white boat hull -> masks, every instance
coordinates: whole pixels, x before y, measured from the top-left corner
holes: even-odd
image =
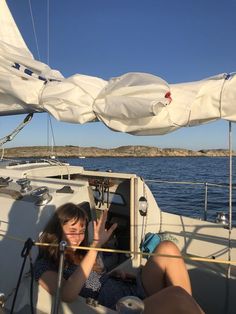
[[[91,208],[96,214],[105,208],[109,207],[109,218],[111,222],[118,221],[118,231],[116,236],[120,245],[112,248],[126,250],[131,254],[123,254],[123,259],[119,261],[113,256],[108,262],[109,268],[118,267],[135,272],[136,268],[146,262],[138,253],[140,244],[145,226],[145,233],[152,232],[164,234],[176,242],[185,257],[193,288],[193,295],[207,313],[224,313],[226,306],[226,299],[229,298],[230,314],[236,307],[236,300],[233,295],[236,288],[235,271],[235,266],[231,266],[231,279],[226,279],[228,265],[209,263],[209,259],[228,261],[228,230],[218,224],[167,213],[161,211],[147,185],[137,175],[105,172],[87,171],[80,167],[75,167],[50,161],[50,163],[36,164],[27,164],[11,166],[0,169],[2,178],[10,177],[11,181],[7,187],[0,187],[0,201],[1,205],[0,218],[0,248],[1,252],[0,289],[7,296],[14,291],[22,262],[20,255],[25,240],[29,238],[36,240],[39,234],[57,207],[64,203],[69,202],[79,203],[83,201],[89,202]],[[80,313],[112,313],[112,311],[100,306],[95,307],[87,305],[83,298],[79,297],[77,301],[71,304],[61,304],[61,313]],[[52,305],[52,297],[40,287],[35,284],[34,292],[35,296],[34,303],[39,313],[49,313]],[[29,285],[24,282],[30,279],[24,279],[15,309],[15,313],[19,313],[29,306]],[[51,199],[47,204],[39,206],[37,198],[31,194],[33,190],[47,186]],[[148,205],[147,217],[141,216],[139,212],[139,197],[146,197]],[[21,178],[29,178],[31,190],[22,193],[20,185],[15,182]],[[235,228],[231,234],[231,260],[236,260],[236,241]],[[98,187],[103,184],[104,200],[98,199]],[[191,256],[203,258],[207,261],[192,261]],[[10,309],[12,298],[9,298],[6,304],[6,308]],[[35,246],[32,251],[34,259],[38,253]],[[24,273],[29,271],[28,263]]]

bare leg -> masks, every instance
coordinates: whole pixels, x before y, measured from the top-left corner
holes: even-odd
[[[181,287],[173,286],[164,289],[161,291],[151,296],[144,300],[145,308],[144,313],[147,314],[177,314],[204,314],[204,312],[191,296],[183,289]]]
[[[142,275],[142,282],[146,293],[150,296],[155,293],[166,287],[173,286],[177,286],[181,287],[187,291],[190,295],[192,294],[190,281],[186,267],[183,259],[179,258],[173,258],[157,256],[152,256],[154,257],[150,257],[145,266],[143,267],[141,277]],[[164,241],[156,248],[155,253],[162,254],[175,255],[180,256],[181,254],[177,246],[173,242],[169,241]]]

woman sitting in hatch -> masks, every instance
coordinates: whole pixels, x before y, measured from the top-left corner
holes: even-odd
[[[100,304],[108,307],[114,309],[118,300],[125,296],[136,296],[144,300],[145,308],[145,313],[149,314],[158,312],[159,314],[178,313],[204,313],[191,296],[191,287],[189,277],[183,260],[179,258],[175,259],[157,256],[149,258],[146,264],[139,273],[135,280],[125,280],[128,274],[122,273],[120,281],[113,277],[111,273],[106,273],[99,263],[98,252],[92,249],[87,251],[77,249],[67,248],[65,255],[65,259],[61,292],[61,297],[64,302],[71,302],[75,300],[78,294],[86,298],[90,297],[97,300]],[[87,230],[88,218],[82,204],[78,205],[71,203],[67,203],[58,208],[50,220],[40,238],[40,242],[45,243],[58,244],[64,239],[69,246],[87,246]],[[57,287],[57,276],[59,261],[59,252],[58,247],[53,246],[49,247],[42,246],[39,250],[39,254],[35,264],[35,278],[43,288],[53,295]],[[94,240],[90,246],[93,248],[100,248],[106,243],[117,226],[115,223],[106,231],[105,226],[107,215],[107,211],[105,210],[98,221],[94,223]],[[154,252],[161,254],[180,255],[180,252],[175,244],[169,241],[162,241]]]

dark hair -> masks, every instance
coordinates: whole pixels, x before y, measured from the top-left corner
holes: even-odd
[[[75,223],[79,221],[85,221],[87,226],[88,221],[88,217],[86,211],[86,207],[85,202],[77,205],[72,203],[67,203],[59,207],[53,215],[46,226],[42,234],[40,235],[39,240],[42,243],[48,243],[57,245],[62,241],[63,233],[62,226],[66,224],[69,220],[75,220]],[[46,259],[50,261],[58,266],[59,258],[59,253],[58,246],[39,246],[39,253],[38,258],[42,258]],[[81,244],[81,246],[87,246],[87,227],[86,232],[85,238]],[[75,254],[83,256],[87,251],[77,250]]]

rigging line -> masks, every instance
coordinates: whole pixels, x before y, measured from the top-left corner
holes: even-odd
[[[16,241],[21,242],[25,242],[25,240],[21,238],[17,237],[4,234],[0,233],[0,237],[5,238]]]
[[[53,146],[55,146],[56,145],[54,133],[52,122],[50,114],[49,116],[49,120],[50,128],[52,136]]]
[[[228,241],[229,239],[228,248],[228,259],[230,262],[231,258],[231,251],[232,245],[231,241],[232,225],[232,124],[233,123],[229,122],[229,222],[228,226],[229,230],[229,236]],[[229,265],[228,272],[228,278],[230,278],[231,269]]]
[[[229,122],[229,242],[231,238],[232,222],[232,125],[230,121]],[[230,259],[230,256],[229,257]]]
[[[36,31],[34,20],[32,9],[31,2],[31,0],[28,0],[29,4],[31,19],[32,24],[33,28],[33,31],[35,40],[36,48],[38,56],[39,61],[41,61],[41,59],[39,49],[37,36]]]
[[[50,0],[47,0],[47,63],[49,67],[50,61]],[[52,140],[52,144],[51,146],[52,150],[51,153],[54,154],[54,150],[53,149],[56,144],[55,143],[55,139],[54,132],[53,128],[50,114],[49,113],[47,114],[48,118],[48,148],[49,146],[49,134],[51,131]],[[49,131],[49,126],[50,128],[50,132]]]
[[[2,152],[0,160],[2,161],[4,159],[4,155],[5,151],[4,147],[2,147]]]
[[[136,254],[144,256],[157,256],[164,257],[175,258],[194,261],[204,262],[216,264],[226,264],[236,265],[236,260],[232,260],[230,261],[226,260],[214,259],[189,255],[190,256],[184,255],[173,255],[167,254],[151,253],[147,253],[139,251],[134,251],[115,249],[100,248],[81,246],[67,246],[67,248],[77,249],[86,250],[94,250],[100,252],[118,253],[129,254]],[[58,247],[59,245],[60,244],[44,243],[38,242],[34,242],[35,247],[36,246],[45,246]]]
[[[231,241],[232,225],[232,125],[230,121],[229,120],[228,127],[228,135],[229,155],[229,209],[228,213],[229,217],[228,228],[229,232],[228,233],[228,260],[230,263],[231,259],[231,253],[232,245]],[[231,278],[231,265],[229,262],[226,275],[227,280],[226,281],[226,287],[225,306],[225,313],[229,314],[229,302],[230,288],[229,281]]]
[[[117,253],[132,254],[138,254],[144,256],[158,256],[174,258],[180,258],[185,260],[189,260],[202,262],[206,262],[216,264],[236,265],[236,260],[230,260],[232,261],[225,260],[206,258],[202,257],[182,255],[183,256],[177,255],[162,254],[152,253],[146,253],[138,251],[120,250],[115,249],[99,248],[90,247],[82,246],[67,246],[67,248],[86,250],[93,250],[101,252]],[[34,246],[58,247],[60,245],[56,244],[48,243],[34,242]],[[0,237],[7,238],[18,241],[22,242],[26,242],[23,239],[7,235],[0,233]]]
[[[49,0],[47,0],[47,62],[48,66],[50,62],[50,4]]]
[[[51,145],[51,153],[54,154],[54,150],[53,149],[55,146],[56,145],[54,133],[52,122],[50,114],[47,114],[47,143],[48,149]],[[52,142],[50,146],[50,139],[49,141],[50,133],[52,137]]]
[[[142,220],[142,224],[141,239],[142,239],[141,242],[142,240],[142,244],[145,238],[147,223],[148,210],[148,201],[147,203],[146,214],[141,218],[143,218]],[[143,179],[142,178],[143,184],[143,194],[146,199],[147,199],[147,197],[145,187],[145,183]]]
[[[12,304],[10,314],[13,314],[14,312],[15,303],[16,301],[19,290],[20,285],[24,270],[27,259],[27,258],[30,254],[30,252],[34,243],[31,238],[29,238],[25,241],[24,246],[21,252],[21,256],[23,259],[23,263],[22,263],[20,272],[17,283],[16,288],[14,295]],[[33,313],[34,313],[32,301],[31,303],[31,310],[33,310],[32,314]],[[31,264],[31,268],[32,270],[32,266]]]
[[[18,133],[30,122],[33,116],[33,113],[29,113],[31,114],[28,114],[20,124],[9,134],[3,138],[0,139],[0,147],[4,145],[6,143],[13,140]]]
[[[47,147],[49,150],[49,145],[50,147],[49,142],[49,114],[46,115],[47,119]]]

